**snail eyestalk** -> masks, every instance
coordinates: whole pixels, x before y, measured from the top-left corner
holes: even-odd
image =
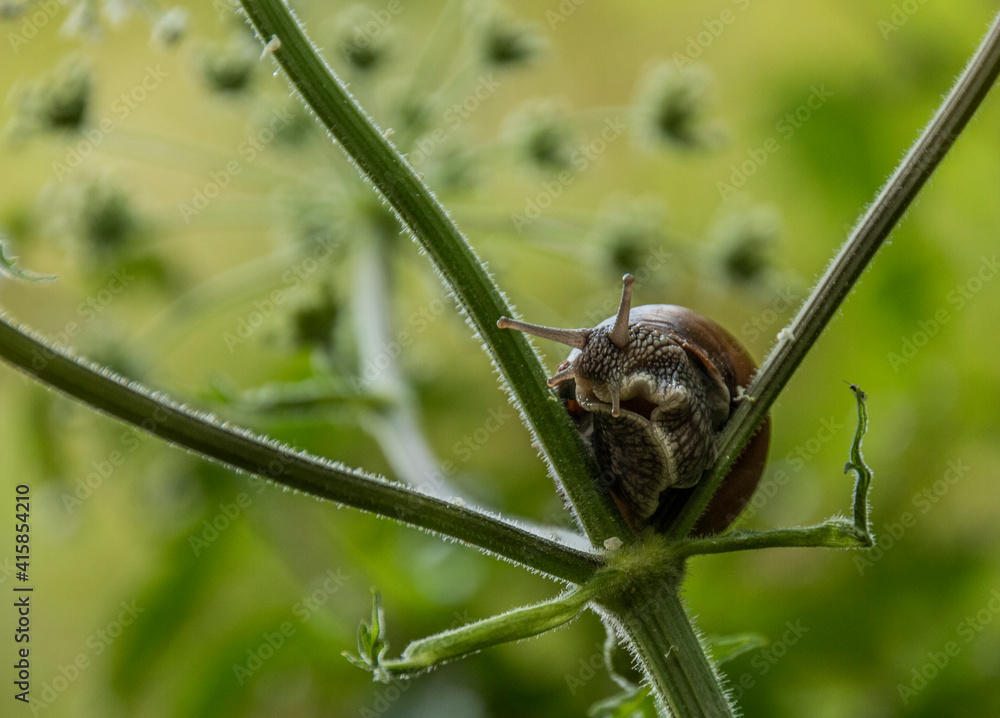
[[[623,277],[623,288],[622,295],[618,312],[613,329],[610,334],[611,341],[620,349],[625,349],[629,342],[629,319],[631,304],[632,287],[634,282],[634,276],[626,273]],[[616,410],[614,416],[618,415]]]
[[[571,347],[583,349],[592,330],[586,329],[577,329],[573,330],[548,327],[529,323],[504,317],[497,320],[497,327],[501,329],[514,329],[533,336],[554,341]]]

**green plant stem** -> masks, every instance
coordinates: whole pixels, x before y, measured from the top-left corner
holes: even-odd
[[[735,460],[757,429],[772,405],[880,248],[934,170],[972,117],[1000,73],[1000,17],[998,13],[976,52],[926,128],[859,221],[794,319],[779,333],[777,342],[746,392],[747,400],[742,403],[724,428],[719,441],[720,454],[708,478],[702,480],[675,522],[671,537],[682,538],[688,535]]]
[[[606,490],[591,478],[597,475],[596,467],[565,411],[546,386],[545,370],[524,335],[499,330],[495,324],[501,316],[514,316],[513,311],[490,278],[482,264],[441,205],[387,138],[374,124],[316,52],[287,4],[279,0],[241,0],[246,13],[263,43],[275,38],[281,43],[272,54],[298,92],[360,170],[389,203],[399,220],[426,252],[491,356],[547,463],[554,479],[560,483],[592,545],[598,546],[614,535],[628,542],[633,536]]]
[[[675,545],[676,556],[685,558],[695,555],[783,547],[867,548],[873,545],[870,535],[861,532],[852,522],[841,519],[832,519],[816,526],[779,529],[764,531],[739,531],[712,537],[685,540]]]
[[[389,398],[386,404],[364,414],[363,424],[378,442],[387,461],[401,481],[421,489],[424,493],[446,499],[463,496],[449,482],[419,427],[416,414],[416,402],[411,388],[402,375],[396,361],[390,361],[366,383],[365,389],[375,395]],[[358,366],[382,367],[386,348],[396,343],[391,311],[390,266],[386,229],[374,223],[367,238],[355,251],[354,288],[351,293],[351,316],[358,349]]]
[[[167,398],[100,368],[69,356],[11,324],[6,316],[0,316],[0,357],[45,383],[103,412],[204,457],[300,491],[452,537],[541,572],[576,584],[588,580],[603,563],[598,557],[543,538],[489,514],[437,499],[375,476],[287,448],[239,428],[221,424],[213,417],[176,405]]]
[[[853,500],[853,523],[843,519],[831,519],[817,526],[790,528],[766,531],[739,531],[705,538],[684,540],[671,545],[671,550],[677,557],[684,558],[697,554],[718,553],[776,547],[866,548],[874,545],[874,539],[869,526],[868,497],[873,475],[862,455],[862,441],[868,427],[867,396],[857,385],[851,385],[858,406],[858,421],[850,452],[850,460],[846,463],[844,471],[854,470],[856,477]]]
[[[382,680],[411,676],[443,663],[460,658],[496,645],[523,640],[560,627],[576,619],[596,595],[613,579],[610,572],[596,574],[592,580],[553,599],[514,610],[425,638],[411,642],[397,659],[379,660],[373,668]]]
[[[616,612],[612,620],[619,624],[654,691],[662,712],[664,705],[670,710],[669,715],[684,718],[729,718],[734,715],[733,708],[721,685],[721,678],[709,659],[687,614],[673,580],[665,580],[660,583],[647,583],[638,587],[632,596],[630,605]]]

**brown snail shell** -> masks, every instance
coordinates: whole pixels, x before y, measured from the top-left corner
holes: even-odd
[[[718,435],[739,399],[739,388],[747,386],[757,366],[741,343],[719,325],[689,309],[672,305],[631,306],[632,276],[626,274],[619,313],[591,329],[567,330],[550,328],[503,318],[497,324],[575,347],[548,383],[558,389],[582,434],[590,441],[604,481],[627,522],[638,532],[650,526],[657,531],[666,531],[707,469],[715,462]],[[752,497],[765,466],[770,434],[769,417],[741,454],[692,531],[694,535],[716,534],[728,527]]]

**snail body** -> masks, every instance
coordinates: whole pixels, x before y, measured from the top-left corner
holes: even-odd
[[[575,347],[547,384],[559,387],[559,393],[583,435],[590,441],[604,481],[627,522],[638,532],[648,527],[664,532],[693,489],[715,460],[718,435],[738,400],[739,388],[747,386],[757,367],[743,345],[719,325],[689,309],[672,305],[647,305],[631,308],[632,276],[624,276],[622,298],[617,315],[589,329],[568,330],[551,328],[503,318],[497,324]],[[763,472],[769,440],[769,420],[765,420],[726,478],[692,532],[698,536],[724,531],[749,501]]]

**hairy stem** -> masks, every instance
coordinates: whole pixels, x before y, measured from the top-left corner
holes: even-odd
[[[385,681],[418,674],[438,665],[467,656],[490,647],[522,640],[555,629],[576,619],[591,601],[614,579],[613,572],[601,572],[585,584],[574,588],[555,598],[533,605],[512,610],[505,613],[411,642],[397,659],[368,658],[369,667],[379,679]]]
[[[910,204],[972,117],[1000,73],[1000,17],[999,13],[978,49],[926,128],[859,221],[794,319],[778,334],[778,341],[746,392],[747,400],[742,403],[723,430],[719,444],[720,454],[708,478],[702,480],[675,523],[671,535],[678,539],[688,535],[731,466],[755,432],[776,399],[845,299]]]
[[[514,313],[447,212],[374,122],[369,118],[314,49],[289,7],[281,0],[241,0],[245,11],[262,41],[279,40],[271,54],[287,74],[293,86],[363,174],[387,201],[402,224],[424,249],[488,351],[543,454],[554,478],[560,482],[592,544],[598,546],[613,535],[629,541],[631,533],[606,491],[591,478],[598,472],[564,409],[548,390],[544,368],[524,336],[499,330],[495,324],[500,317]]]
[[[677,556],[685,558],[694,555],[721,553],[769,548],[812,547],[841,548],[866,548],[873,545],[869,535],[861,533],[851,521],[832,519],[816,526],[787,528],[764,531],[739,531],[717,536],[687,540],[678,544],[674,550]]]
[[[434,498],[381,478],[290,449],[242,429],[226,425],[207,414],[199,414],[97,366],[76,359],[11,324],[5,316],[0,316],[0,357],[43,382],[103,412],[204,457],[300,491],[452,537],[541,572],[575,583],[587,580],[602,564],[598,557],[551,541],[483,512]]]
[[[723,690],[721,678],[708,657],[689,618],[679,595],[678,588],[671,580],[658,583],[645,583],[637,588],[630,606],[616,612],[615,618],[649,680],[661,709],[665,706],[670,710],[669,715],[684,718],[729,718],[734,715],[730,700]]]

